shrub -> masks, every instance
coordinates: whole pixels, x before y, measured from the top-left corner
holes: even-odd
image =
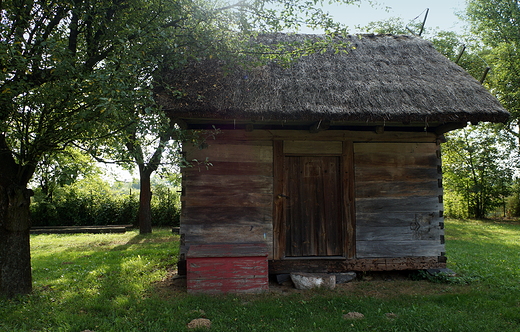
[[[513,218],[515,218],[520,217],[520,184],[518,179],[517,178],[513,186],[513,194],[508,198],[507,203],[507,213],[508,217]]]
[[[179,226],[180,222],[180,201],[178,193],[162,186],[159,186],[155,188],[152,198],[151,210],[152,214],[152,221],[153,225],[160,226]]]
[[[40,195],[38,189],[31,206],[33,226],[72,226],[130,224],[135,224],[139,205],[138,192],[124,194],[116,190],[112,190],[107,183],[98,178],[88,178],[71,185],[63,187],[56,191],[52,202],[45,201],[44,195]],[[176,191],[165,187],[155,190],[152,200],[152,226],[179,226],[179,196]]]

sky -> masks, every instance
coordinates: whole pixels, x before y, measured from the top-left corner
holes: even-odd
[[[422,23],[426,9],[429,8],[428,18],[425,27],[432,28],[438,27],[442,30],[461,32],[464,24],[458,18],[455,13],[464,11],[465,7],[465,0],[375,0],[381,5],[377,6],[370,6],[367,1],[362,1],[362,5],[359,7],[355,5],[328,5],[323,8],[331,13],[336,20],[350,27],[351,31],[355,32],[355,27],[359,25],[364,26],[371,22],[385,20],[394,17],[401,17],[406,24],[419,16],[418,20]],[[390,7],[387,12],[386,7]]]

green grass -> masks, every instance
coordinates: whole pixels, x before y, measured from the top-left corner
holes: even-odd
[[[448,266],[460,274],[453,282],[436,282],[397,277],[388,280],[367,274],[359,280],[339,286],[334,290],[298,291],[291,288],[271,287],[271,293],[256,295],[224,295],[220,296],[188,295],[182,285],[167,278],[167,273],[176,263],[179,238],[166,229],[155,229],[151,236],[141,236],[136,233],[88,235],[36,235],[32,237],[34,291],[31,295],[10,300],[0,299],[0,331],[187,331],[186,325],[194,318],[209,318],[212,323],[211,331],[477,331],[520,331],[520,225],[516,224],[470,221],[446,220],[446,245],[449,262]],[[343,317],[349,312],[360,312],[366,316],[360,320],[348,320]]]

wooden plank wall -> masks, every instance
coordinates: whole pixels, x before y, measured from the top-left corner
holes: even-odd
[[[324,152],[323,144],[334,150],[333,155],[341,155],[341,142],[354,142],[342,146],[350,148],[348,155],[354,157],[355,189],[355,204],[344,203],[355,210],[356,225],[346,233],[354,234],[348,243],[356,243],[347,256],[354,262],[355,258],[362,262],[377,259],[436,257],[445,251],[443,242],[442,191],[439,148],[434,135],[386,132],[382,135],[365,132],[343,132],[326,131],[310,135],[304,131],[272,131],[256,130],[251,132],[229,130],[217,135],[217,139],[208,141],[209,148],[200,150],[196,147],[184,146],[187,160],[203,160],[207,158],[214,165],[207,169],[203,166],[183,169],[183,184],[181,226],[181,260],[185,259],[189,245],[227,243],[264,243],[268,246],[269,260],[277,259],[273,253],[279,253],[278,240],[283,230],[273,230],[273,214],[278,214],[280,209],[273,209],[273,195],[276,177],[273,173],[273,156],[277,150],[281,161],[285,154],[307,154],[308,150]],[[348,170],[351,164],[345,163],[344,167]],[[300,152],[302,146],[307,150]],[[309,142],[303,145],[299,141]]]
[[[195,159],[201,161],[207,158],[213,165],[208,168],[194,164],[194,167],[183,169],[183,183],[181,223],[181,260],[185,256],[190,245],[229,243],[265,243],[268,247],[268,253],[272,256],[272,205],[273,179],[272,172],[273,150],[271,141],[228,140],[225,135],[217,135],[216,141],[208,141],[209,146],[205,149],[199,149],[193,146],[185,146],[184,150],[187,161],[191,161]]]
[[[356,215],[356,258],[427,256],[431,257],[440,256],[444,251],[442,204],[442,189],[439,146],[434,143],[389,143],[376,142],[372,143],[354,143]]]

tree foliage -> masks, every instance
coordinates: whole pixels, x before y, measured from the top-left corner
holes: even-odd
[[[43,156],[36,169],[32,184],[37,185],[40,189],[43,195],[43,199],[47,202],[52,203],[53,199],[54,193],[58,188],[75,183],[78,180],[93,175],[100,174],[100,170],[91,157],[72,147],[68,147],[59,153],[47,154]]]
[[[520,114],[520,35],[520,5],[518,1],[508,0],[469,0],[464,18],[469,24],[472,33],[479,37],[479,41],[485,50],[483,56],[492,68],[492,74],[488,81],[491,89],[501,102],[513,115],[512,123],[516,125]]]
[[[478,50],[479,56],[491,70],[484,84],[488,86],[491,92],[498,98],[501,103],[512,115],[508,125],[503,127],[508,133],[501,132],[496,134],[505,137],[517,136],[515,144],[504,145],[504,149],[508,149],[509,153],[516,155],[518,150],[518,141],[519,136],[518,128],[520,113],[520,33],[520,5],[518,1],[506,0],[468,0],[466,11],[462,16],[469,24],[470,33],[474,37],[472,43],[474,49]],[[518,177],[518,160],[509,160],[509,168],[515,170],[515,176]],[[514,192],[519,187],[511,181],[507,184]],[[518,200],[518,194],[514,194],[513,201]]]
[[[413,35],[419,32],[422,26],[422,22],[418,22],[414,21],[407,24],[402,18],[398,17],[391,17],[384,20],[379,21],[375,21],[369,22],[366,26],[362,27],[362,30],[368,33],[381,34],[394,34]]]
[[[518,157],[511,153],[515,147],[514,137],[507,132],[500,129],[500,125],[482,124],[478,126],[471,126],[446,134],[447,142],[442,145],[443,159],[443,184],[446,190],[446,200],[445,204],[446,214],[457,217],[484,218],[496,208],[504,204],[507,196],[511,194],[511,186],[514,174],[514,166],[518,161]]]

